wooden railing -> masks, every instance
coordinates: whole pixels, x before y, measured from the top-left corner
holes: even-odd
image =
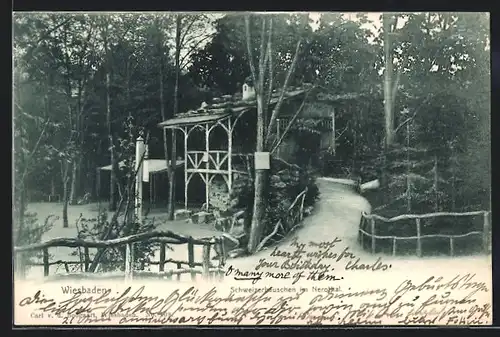
[[[260,242],[256,250],[259,251],[264,248],[265,244],[272,238],[281,230],[284,236],[298,226],[298,224],[302,221],[304,214],[304,203],[308,188],[306,187],[302,192],[298,194],[292,203],[289,207],[287,211],[287,215],[276,223],[273,231]]]
[[[308,189],[307,187],[300,193],[299,193],[293,202],[288,209],[288,212],[285,221],[287,228],[291,228],[297,224],[303,219],[304,211],[304,202]]]
[[[217,237],[197,239],[177,234],[170,231],[153,231],[105,241],[91,241],[73,238],[56,238],[40,243],[19,247],[14,247],[14,259],[16,263],[16,272],[23,278],[26,265],[43,266],[45,276],[49,275],[50,266],[63,264],[69,273],[68,265],[81,265],[84,272],[89,272],[89,267],[92,262],[89,252],[89,248],[103,249],[122,246],[126,246],[125,259],[125,278],[130,279],[135,275],[165,277],[170,280],[175,274],[179,280],[181,274],[190,274],[193,281],[197,274],[201,274],[207,279],[217,276],[222,279],[224,273],[223,269],[225,262],[225,256],[223,238]],[[160,266],[158,272],[133,271],[134,259],[134,243],[160,243],[160,260],[149,262],[149,264]],[[79,261],[49,261],[49,248],[56,247],[84,248],[83,258]],[[188,253],[188,261],[183,261],[167,259],[166,249],[168,244],[173,245],[187,244]],[[23,259],[19,254],[41,250],[43,254],[42,263],[25,262],[22,266]],[[203,246],[203,255],[202,262],[195,262],[194,255],[194,249],[196,245]],[[212,265],[210,255],[212,246],[218,254],[218,265]],[[170,263],[176,265],[176,269],[165,270],[165,265]],[[201,270],[195,267],[202,267]]]
[[[449,252],[452,257],[454,254],[454,239],[472,236],[482,236],[482,248],[485,253],[490,253],[490,238],[491,234],[490,211],[474,211],[476,212],[454,213],[442,212],[417,215],[413,214],[397,216],[389,219],[375,214],[370,214],[362,213],[358,234],[358,240],[363,248],[365,236],[371,241],[371,253],[376,254],[376,239],[388,239],[392,240],[392,255],[395,256],[397,248],[397,240],[416,240],[416,255],[422,257],[422,239],[431,238],[449,238]],[[460,234],[428,234],[422,235],[421,219],[442,217],[446,216],[451,217],[469,217],[483,215],[483,226],[482,231],[472,231]],[[410,236],[400,236],[376,235],[376,220],[386,223],[391,223],[402,220],[415,220],[416,235]],[[365,231],[368,224],[370,228],[370,232]]]

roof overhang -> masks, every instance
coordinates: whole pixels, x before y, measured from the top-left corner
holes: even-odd
[[[180,114],[176,117],[167,120],[158,124],[159,128],[175,128],[185,126],[204,124],[213,124],[219,121],[232,116],[237,116],[257,107],[256,100],[246,102],[242,101],[234,102],[234,105],[221,108],[217,107],[213,108],[208,108],[201,112],[193,112]],[[304,88],[299,90],[291,91],[286,93],[283,99],[287,100],[305,93]],[[279,100],[280,93],[275,93],[270,101],[270,105],[276,104]]]
[[[147,163],[148,171],[153,174],[155,173],[159,173],[164,172],[168,170],[165,159],[149,159],[145,160]],[[112,167],[111,165],[107,165],[105,166],[99,167],[100,170],[109,171],[111,171]],[[184,161],[182,160],[177,160],[176,163],[176,168],[180,167],[184,165]],[[125,165],[124,161],[120,161],[122,162],[119,162],[119,168],[121,168],[125,166]]]

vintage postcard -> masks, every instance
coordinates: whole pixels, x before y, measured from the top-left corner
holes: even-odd
[[[13,236],[14,324],[23,326],[50,325],[250,325],[492,325],[492,308],[490,122],[490,33],[488,13],[430,12],[403,13],[277,12],[129,12],[17,12],[13,14]]]

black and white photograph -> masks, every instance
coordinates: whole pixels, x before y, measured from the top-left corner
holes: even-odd
[[[490,18],[487,12],[12,12],[12,159],[13,326],[157,326],[392,325],[471,326],[492,324],[491,105]]]

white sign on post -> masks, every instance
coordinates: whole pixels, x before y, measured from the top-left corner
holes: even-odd
[[[255,169],[265,170],[269,170],[270,168],[270,153],[268,152],[255,152],[254,159],[255,157]]]

